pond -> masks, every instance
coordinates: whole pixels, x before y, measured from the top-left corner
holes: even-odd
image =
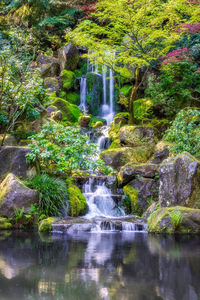
[[[3,232],[0,236],[0,300],[37,299],[46,299],[89,300],[103,299],[138,300],[200,300],[200,236],[159,236],[136,232],[112,233],[88,233],[68,235],[56,234],[52,235],[20,232]]]

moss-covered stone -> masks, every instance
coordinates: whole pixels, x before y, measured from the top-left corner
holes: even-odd
[[[95,123],[93,123],[91,127],[94,129],[104,126],[104,123],[102,121],[98,121]]]
[[[87,115],[83,115],[79,117],[78,122],[81,127],[86,128],[88,127],[91,119],[91,116]]]
[[[113,149],[120,148],[121,144],[120,146],[120,139],[115,139],[115,141],[114,139],[109,147],[109,150]]]
[[[70,178],[68,179],[67,180],[67,188],[69,203],[69,215],[73,217],[77,217],[86,214],[88,208],[87,206],[87,202],[85,197],[82,193],[80,189],[75,185],[75,181],[71,178]]]
[[[128,124],[129,116],[130,114],[127,112],[121,112],[117,114],[116,114],[113,120],[113,124],[116,124],[114,125],[119,124],[124,125]]]
[[[52,225],[56,219],[54,217],[50,217],[49,218],[42,220],[39,224],[39,228],[37,229],[41,232],[50,231],[52,230]]]
[[[75,75],[74,72],[67,70],[63,70],[60,75],[61,77],[62,85],[65,90],[70,90],[72,87],[75,79]]]
[[[70,103],[67,101],[61,98],[56,97],[55,99],[53,96],[51,105],[55,106],[63,113],[63,117],[67,118],[67,120],[74,123],[78,122],[79,117],[81,116],[81,112],[78,106],[75,105]]]
[[[176,206],[175,207],[163,208],[157,208],[153,211],[148,219],[148,232],[159,233],[185,233],[189,234],[196,233],[200,234],[200,209],[192,209],[184,207]]]
[[[137,189],[133,187],[130,185],[126,185],[125,187],[124,185],[123,191],[126,196],[127,196],[130,202],[130,207],[131,209],[130,213],[133,214],[138,213],[138,193]]]
[[[105,151],[101,152],[100,157],[106,164],[118,170],[123,166],[128,163],[130,162],[141,163],[146,163],[151,156],[153,152],[153,148],[144,146],[137,148],[126,147],[113,149],[109,149]]]
[[[80,94],[73,92],[68,92],[65,97],[68,102],[72,104],[79,105],[80,103]]]
[[[50,92],[54,92],[58,90],[59,84],[58,79],[54,77],[48,77],[44,79],[44,84],[45,88],[49,90]]]
[[[10,219],[6,218],[1,218],[0,216],[0,230],[5,230],[12,229],[13,225],[11,224]]]

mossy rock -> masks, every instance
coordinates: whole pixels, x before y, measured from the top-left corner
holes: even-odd
[[[137,215],[138,211],[138,193],[137,189],[133,187],[130,185],[126,185],[125,187],[124,185],[123,191],[125,195],[126,195],[128,199],[127,199],[128,201],[126,202],[130,203],[130,207],[129,209],[131,214],[135,214],[136,213]]]
[[[69,92],[67,93],[66,94],[66,99],[69,103],[77,105],[81,104],[80,103],[80,94],[73,92]]]
[[[116,114],[113,120],[113,122],[115,125],[121,123],[119,124],[124,125],[128,124],[128,122],[130,114],[127,112],[121,112],[117,114]]]
[[[0,217],[0,230],[8,230],[13,228],[13,226],[10,221],[10,219],[6,218],[4,218]]]
[[[136,148],[126,147],[113,149],[109,149],[105,151],[101,152],[100,157],[106,164],[114,168],[115,169],[119,170],[121,167],[130,162],[141,163],[146,163],[151,156],[153,152],[154,148],[150,147],[143,146],[141,147]]]
[[[68,121],[71,122],[75,123],[78,122],[79,117],[81,116],[81,112],[78,106],[75,105],[70,103],[67,101],[61,98],[53,98],[53,102],[50,104],[57,107],[63,114],[63,118],[67,118]]]
[[[110,150],[113,149],[120,148],[121,144],[120,146],[120,139],[115,139],[115,141],[114,139],[108,149]]]
[[[75,181],[73,178],[69,178],[68,180],[67,178],[67,190],[69,202],[69,215],[73,217],[76,217],[84,215],[87,213],[88,205],[87,207],[87,202],[85,197],[82,193],[80,189],[75,185]]]
[[[48,77],[44,79],[44,84],[45,88],[50,90],[50,91],[54,92],[58,90],[59,84],[58,79],[54,77]]]
[[[87,115],[83,115],[79,117],[78,122],[81,127],[85,128],[89,127],[90,119],[91,121],[91,116]]]
[[[98,121],[95,123],[93,123],[91,127],[94,129],[104,126],[104,123],[102,121]]]
[[[41,232],[45,232],[52,231],[52,225],[55,221],[57,219],[53,217],[49,217],[49,218],[42,220],[39,224],[39,228],[37,229]]]
[[[147,119],[143,121],[143,125],[151,127],[153,127],[158,130],[157,131],[159,134],[159,138],[163,138],[162,137],[165,132],[169,127],[170,125],[170,121],[167,119]]]
[[[141,146],[145,144],[146,145],[154,144],[155,145],[157,141],[157,129],[156,131],[153,127],[141,126],[123,126],[120,130],[120,142],[122,146],[125,145],[125,146],[136,147]]]
[[[102,122],[104,126],[105,124],[106,126],[106,120],[98,118],[92,117],[89,124],[90,127],[93,127],[94,124],[98,122]]]
[[[70,90],[72,87],[75,79],[75,75],[74,72],[67,70],[63,70],[60,75],[61,77],[62,85],[65,90]]]
[[[159,208],[159,207],[153,211],[148,219],[148,232],[157,233],[182,233],[193,234],[200,233],[200,209],[193,209],[185,207],[177,206],[173,207],[165,208]]]

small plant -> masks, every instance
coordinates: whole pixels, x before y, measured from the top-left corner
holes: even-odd
[[[24,207],[20,208],[14,207],[14,212],[15,222],[18,223],[19,223],[19,222],[23,217],[24,211]]]
[[[38,190],[40,193],[40,198],[39,202],[38,207],[34,206],[32,209],[31,214],[39,214],[40,218],[40,219],[49,216],[59,216],[61,212],[61,211],[65,206],[67,190],[67,187],[65,182],[55,177],[51,177],[45,174],[41,174],[43,175],[38,175],[30,180],[25,182],[24,183],[30,188]]]
[[[179,211],[173,210],[175,211],[170,211],[169,213],[170,219],[175,228],[177,228],[180,224],[182,221],[182,217],[183,219],[181,212]]]

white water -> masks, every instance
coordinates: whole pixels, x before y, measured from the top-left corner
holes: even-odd
[[[84,114],[86,114],[87,110],[87,103],[86,105],[87,99],[87,81],[86,77],[81,77],[80,88],[80,106],[79,106],[83,113]]]
[[[84,185],[83,189],[83,193],[87,200],[88,208],[89,210],[85,217],[85,218],[90,219],[98,217],[107,217],[105,218],[124,216],[125,214],[123,210],[119,207],[118,208],[112,197],[111,191],[106,187],[105,183],[101,184],[95,186],[95,190],[92,189],[93,180],[91,177],[88,182]]]
[[[109,130],[109,126],[105,126],[101,128],[101,135],[98,139],[97,141],[98,149],[101,151],[106,150],[108,147],[110,143],[109,138],[109,133],[108,135]]]

